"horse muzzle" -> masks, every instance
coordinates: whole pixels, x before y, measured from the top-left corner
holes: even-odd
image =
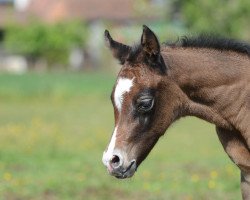
[[[105,153],[107,152],[104,152],[102,160],[104,165],[107,167],[107,171],[108,171],[110,175],[114,176],[117,178],[122,179],[129,178],[133,176],[137,168],[137,164],[135,159],[132,160],[128,162],[129,161],[124,161],[124,158],[120,155],[122,154],[114,154],[110,159]]]

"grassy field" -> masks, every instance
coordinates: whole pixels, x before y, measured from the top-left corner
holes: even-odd
[[[235,200],[240,199],[239,176],[239,171],[230,161],[220,145],[213,126],[202,121],[192,118],[183,119],[174,124],[156,146],[149,156],[139,168],[136,174],[132,179],[124,180],[118,180],[108,175],[101,161],[102,153],[108,142],[113,128],[113,111],[109,98],[114,80],[114,76],[102,74],[42,74],[10,75],[2,74],[0,78],[0,199],[12,200],[41,199],[55,200],[60,199],[109,200],[135,200],[139,199],[150,200],[204,200]]]

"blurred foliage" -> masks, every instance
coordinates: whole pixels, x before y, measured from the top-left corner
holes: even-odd
[[[221,1],[213,0],[208,1],[206,0],[175,0],[173,4],[176,9],[180,12],[181,19],[186,27],[196,32],[210,32],[218,34],[225,36],[233,37],[241,39],[250,40],[250,28],[249,24],[250,16],[250,0],[219,0]]]
[[[49,65],[55,64],[59,64],[66,65],[68,61],[69,54],[72,47],[78,47],[83,48],[86,42],[87,34],[87,30],[85,25],[81,22],[62,22],[55,24],[46,24],[38,22],[31,22],[28,26],[24,26],[19,24],[12,24],[7,27],[6,31],[6,35],[4,43],[8,51],[19,54],[23,55],[27,58],[36,61],[43,58],[47,61]]]
[[[176,41],[179,36],[196,33],[212,33],[243,40],[250,41],[250,28],[249,24],[250,16],[250,0],[223,0],[219,1],[213,0],[171,0],[167,1],[161,0],[156,0],[152,1],[146,0],[133,1],[134,17],[133,21],[121,22],[121,24],[107,20],[92,21],[87,24],[79,21],[74,21],[62,22],[55,24],[47,24],[40,22],[34,21],[26,25],[14,24],[7,26],[4,36],[4,43],[10,54],[17,54],[25,56],[27,58],[29,66],[41,67],[55,67],[68,66],[69,55],[74,47],[84,50],[83,63],[85,69],[89,69],[88,65],[95,69],[99,69],[104,63],[111,66],[108,70],[112,69],[111,56],[107,50],[103,51],[103,30],[106,28],[111,30],[113,37],[122,42],[127,43],[131,43],[138,40],[141,33],[141,24],[147,24],[156,33],[161,42],[170,41]]]

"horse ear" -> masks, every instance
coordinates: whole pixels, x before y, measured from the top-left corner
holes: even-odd
[[[131,47],[118,42],[114,41],[109,33],[109,31],[105,30],[104,35],[105,42],[107,47],[111,50],[114,57],[119,60],[121,64],[125,64],[124,63],[128,57],[131,50]]]
[[[141,45],[143,50],[146,54],[149,63],[152,67],[157,68],[164,74],[166,73],[167,67],[165,63],[163,58],[160,53],[160,45],[158,40],[155,34],[145,25],[143,25],[143,32],[141,38]]]
[[[160,53],[160,45],[156,36],[146,25],[143,25],[143,32],[141,38],[141,44],[143,48],[143,50],[151,56],[152,55],[156,55]]]

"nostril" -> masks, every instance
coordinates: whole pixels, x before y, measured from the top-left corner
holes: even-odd
[[[112,159],[110,161],[111,166],[114,168],[118,168],[120,165],[120,161],[121,163],[120,157],[116,155],[113,155]]]

